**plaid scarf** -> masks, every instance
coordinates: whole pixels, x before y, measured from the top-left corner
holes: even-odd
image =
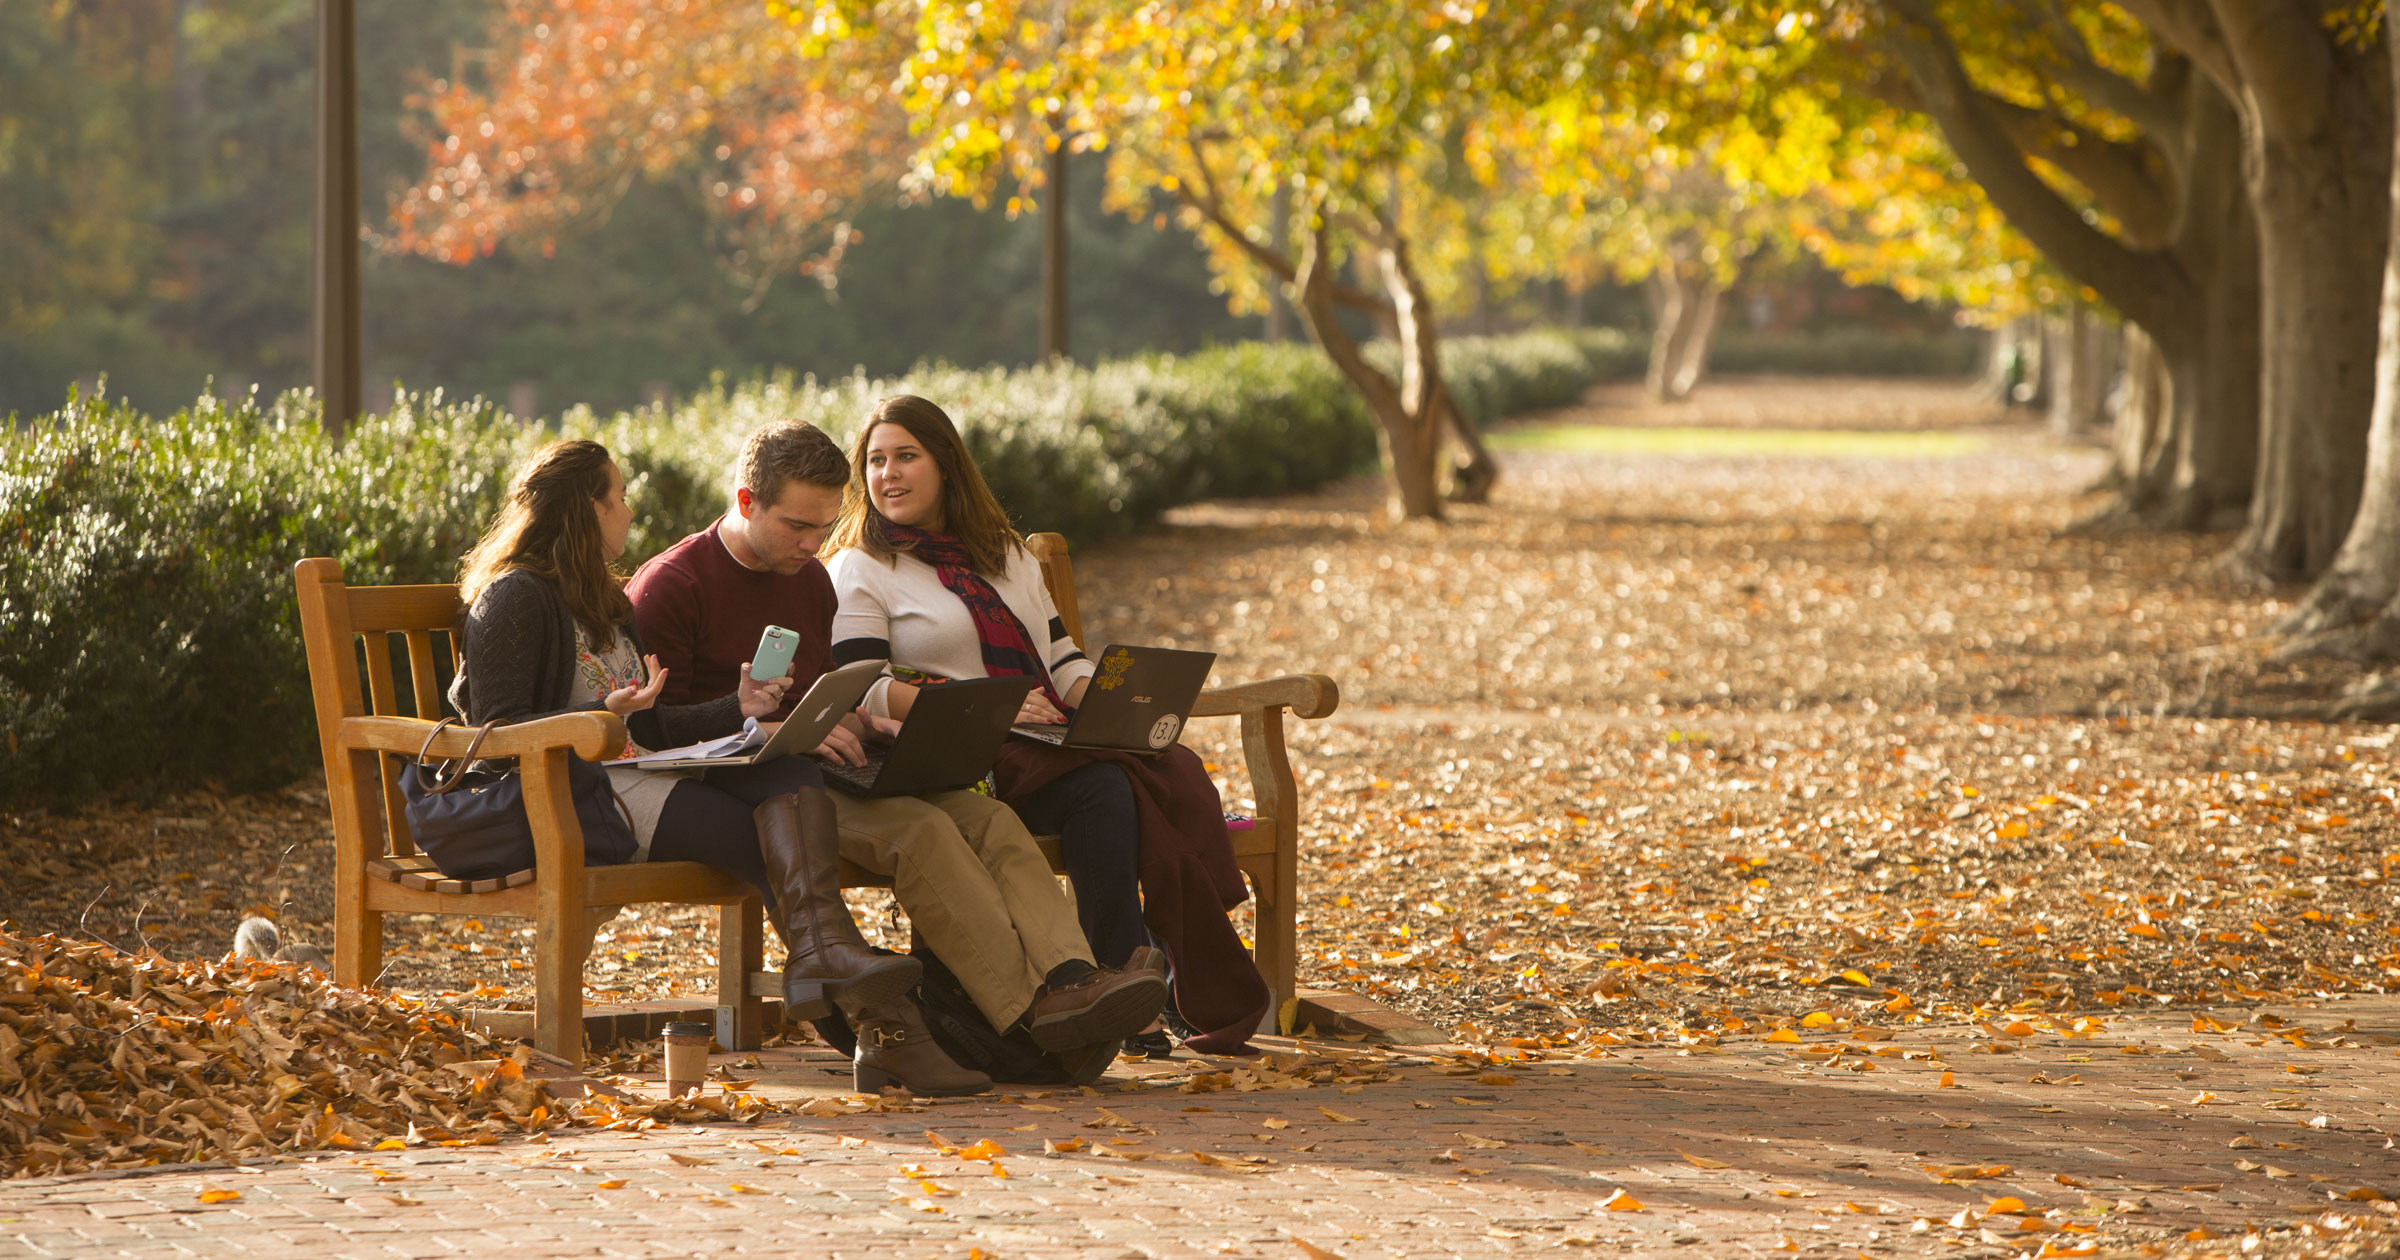
[[[965,604],[975,627],[987,676],[1030,676],[1039,680],[1042,693],[1063,713],[1070,709],[1051,687],[1049,672],[1030,634],[989,581],[973,570],[968,552],[958,538],[887,522],[887,535],[895,545],[935,568],[939,581]]]

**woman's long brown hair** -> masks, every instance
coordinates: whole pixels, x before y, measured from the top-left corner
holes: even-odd
[[[910,547],[894,543],[890,535],[891,524],[865,494],[867,449],[876,428],[887,423],[901,426],[933,459],[941,479],[940,505],[945,531],[961,541],[976,572],[989,577],[1003,573],[1012,550],[1023,548],[1023,541],[975,465],[950,417],[937,405],[919,396],[901,395],[880,399],[854,441],[843,513],[820,552],[827,556],[854,547],[887,562]]]
[[[511,482],[505,504],[480,541],[461,559],[460,594],[470,606],[483,590],[509,572],[523,570],[552,582],[593,647],[604,649],[614,644],[618,627],[631,619],[632,609],[620,578],[605,560],[595,504],[609,493],[611,456],[602,444],[582,438],[555,442],[537,451]]]

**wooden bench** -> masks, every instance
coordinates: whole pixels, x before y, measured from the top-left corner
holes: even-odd
[[[754,889],[701,864],[678,862],[586,867],[579,825],[565,789],[568,753],[593,761],[616,756],[626,741],[622,721],[603,709],[494,728],[482,754],[519,759],[537,854],[535,869],[475,883],[444,878],[417,852],[403,817],[397,775],[411,762],[446,706],[437,679],[458,667],[457,631],[465,611],[455,585],[350,587],[335,559],[310,557],[296,565],[295,581],[336,844],[334,978],[344,985],[369,986],[381,975],[384,914],[532,918],[536,993],[532,1041],[543,1051],[574,1061],[583,1051],[583,965],[591,907],[654,902],[718,906],[718,1023],[732,1048],[754,1048],[765,1031],[762,998],[781,995],[781,974],[764,970],[764,911]],[[1338,688],[1324,675],[1300,675],[1204,691],[1193,716],[1238,716],[1257,815],[1256,829],[1233,833],[1237,858],[1257,897],[1254,955],[1280,1009],[1295,993],[1298,793],[1284,744],[1284,714],[1322,718],[1338,706]],[[1030,540],[1066,627],[1082,643],[1071,561],[1063,538],[1045,533]],[[453,728],[433,741],[435,757],[463,753],[472,732]],[[845,887],[889,887],[889,880],[844,863]],[[393,662],[397,650],[408,663],[409,686],[403,694]],[[1059,869],[1056,837],[1041,837],[1054,871]]]

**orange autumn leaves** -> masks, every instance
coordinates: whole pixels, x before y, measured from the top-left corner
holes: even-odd
[[[637,0],[509,0],[496,15],[484,73],[425,84],[416,100],[431,122],[426,175],[392,200],[390,248],[460,264],[488,255],[505,242],[550,249],[560,236],[607,213],[633,180],[695,172],[724,258],[755,286],[793,271],[829,281],[853,235],[846,222],[870,193],[889,199],[906,127],[885,97],[881,68],[865,60],[807,55],[801,36],[753,1],[697,0],[666,7]]]
[[[2061,732],[2042,722],[1921,720],[1870,735],[1836,716],[1787,731],[1727,737],[1607,728],[1510,729],[1504,742],[1469,728],[1417,742],[1377,729],[1381,755],[1330,734],[1316,757],[1332,771],[1311,797],[1321,814],[1327,895],[1304,911],[1315,980],[1357,987],[1474,1037],[1530,1027],[1577,1042],[1602,1029],[1658,1035],[1774,1026],[1817,1009],[1851,1021],[1901,1023],[1976,1014],[2366,989],[2400,977],[2400,943],[2384,931],[2379,846],[2334,778],[2345,763],[2254,780],[2065,775]],[[2149,737],[2086,727],[2076,751]],[[1810,799],[1829,783],[1849,784],[1842,799]]]
[[[525,1071],[528,1051],[501,1047],[421,1002],[335,986],[318,971],[244,961],[176,963],[152,953],[130,957],[102,943],[24,936],[0,926],[0,987],[14,995],[0,1015],[0,1173],[59,1173],[204,1160],[238,1160],[301,1150],[385,1151],[414,1146],[489,1146],[509,1137],[571,1127],[638,1127],[663,1117],[736,1120],[759,1113],[766,1105],[741,1093],[654,1103],[596,1095],[561,1100]]]

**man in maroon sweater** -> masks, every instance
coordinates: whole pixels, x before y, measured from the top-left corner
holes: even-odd
[[[1113,1059],[1115,1039],[1100,1047],[1101,1027],[1125,1023],[1153,986],[1158,997],[1118,1039],[1147,1023],[1166,996],[1163,975],[1095,968],[1073,910],[1028,831],[1012,811],[987,795],[961,790],[916,797],[867,798],[831,791],[844,860],[894,879],[894,891],[919,937],[949,966],[994,1028],[1091,1023],[1092,1044],[1058,1056],[1070,1075],[1088,1082]],[[688,537],[644,564],[628,585],[643,646],[668,674],[662,703],[689,703],[729,693],[769,623],[798,634],[790,694],[796,698],[830,667],[835,593],[815,551],[840,512],[852,469],[832,440],[809,424],[782,421],[752,433],[736,463],[733,509],[709,528]],[[819,755],[854,763],[864,759],[855,714],[820,747]],[[863,1066],[874,1053],[863,1038],[858,1052]],[[886,1063],[889,1074],[907,1078],[898,1063]]]
[[[842,509],[842,484],[825,486],[792,477],[773,501],[747,487],[737,487],[735,508],[710,528],[689,536],[644,564],[628,584],[645,650],[654,651],[670,672],[659,702],[686,705],[729,693],[743,665],[751,660],[764,626],[779,623],[801,636],[792,661],[793,691],[777,718],[785,717],[812,680],[832,667],[829,631],[837,597],[814,551]],[[855,715],[818,752],[854,765],[861,759]]]

